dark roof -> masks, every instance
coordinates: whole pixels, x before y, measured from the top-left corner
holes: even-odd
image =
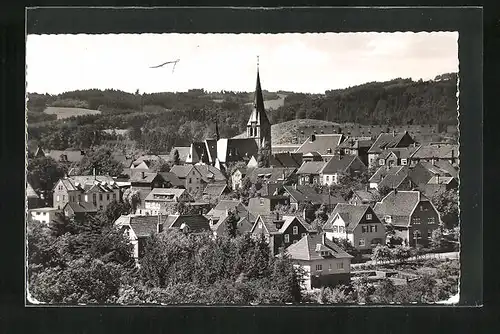
[[[170,170],[170,172],[174,173],[178,178],[186,178],[189,173],[194,167],[193,165],[174,165]]]
[[[211,231],[208,219],[202,215],[175,215],[176,217],[173,221],[167,228],[180,228],[184,224],[188,226],[190,232],[196,232]]]
[[[184,187],[184,183],[177,177],[177,175],[171,172],[162,172],[158,173],[163,177],[163,179],[169,183],[174,187]]]
[[[359,204],[357,205],[345,203],[338,203],[329,217],[327,221],[323,226],[324,230],[332,230],[333,221],[337,214],[339,214],[346,224],[346,228],[348,232],[352,232],[360,222],[363,216],[370,206],[366,204]]]
[[[71,176],[63,178],[61,180],[64,186],[70,191],[74,190],[78,190],[86,192],[94,187],[98,187],[101,192],[111,192],[114,190],[119,188],[115,181],[112,177],[99,175],[95,176],[89,175],[91,176]]]
[[[329,159],[327,163],[323,165],[323,167],[320,171],[320,173],[325,174],[334,174],[344,172],[346,172],[351,164],[355,161],[353,160],[359,159],[357,156],[353,155],[346,155],[342,157],[336,156],[335,156],[330,159]]]
[[[215,139],[206,139],[205,142],[209,155],[210,161],[214,162],[217,157],[217,140]]]
[[[72,209],[74,213],[94,213],[98,211],[98,208],[95,206],[90,202],[81,202],[77,203],[73,202],[68,202],[64,207],[68,206]]]
[[[267,116],[264,105],[264,101],[261,87],[259,71],[257,69],[257,77],[256,86],[254,94],[254,98],[253,109],[248,121],[246,125],[251,125],[254,121],[258,125],[264,125],[271,124]]]
[[[388,195],[375,205],[374,210],[376,214],[380,217],[387,215],[393,216],[393,221],[395,221],[395,225],[401,225],[408,226],[410,217],[413,211],[420,201],[427,201],[429,200],[418,191],[391,191]]]
[[[454,144],[426,144],[428,145],[423,145],[418,148],[414,154],[413,158],[420,159],[428,159],[432,158],[439,159],[445,159],[458,158],[459,154],[459,146]]]
[[[247,217],[241,217],[236,224],[237,229],[240,234],[243,234],[248,232],[252,229],[253,225],[253,223],[248,220]],[[217,235],[220,235],[227,231],[227,227],[226,222],[229,217],[229,216],[226,215],[220,219],[216,224],[211,227],[213,231],[217,233]]]
[[[378,156],[378,159],[385,159],[391,155],[392,154],[393,154],[399,159],[408,159],[412,157],[414,153],[418,150],[419,147],[415,147],[409,146],[411,147],[399,148],[391,148],[384,151]]]
[[[329,154],[333,154],[344,138],[342,134],[318,134],[312,135],[294,152],[296,153],[302,153],[317,152],[322,155]]]
[[[348,137],[337,147],[342,148],[348,148],[352,149],[367,148],[371,147],[374,141],[371,137]]]
[[[191,144],[192,152],[191,161],[196,162],[203,161],[201,162],[208,163],[209,161],[209,157],[207,149],[205,142],[194,142]],[[191,155],[190,153],[188,157]]]
[[[382,181],[385,176],[391,174],[395,174],[399,172],[405,166],[400,166],[392,167],[388,168],[387,166],[382,166],[377,169],[377,171],[370,177],[369,182],[373,183],[377,183]]]
[[[144,172],[144,178],[142,172],[132,172],[132,174],[129,180],[132,183],[152,183],[159,174],[154,172]]]
[[[160,223],[164,223],[166,219],[166,216],[130,216],[130,225],[134,232],[138,238],[143,237],[148,237],[158,232],[158,227],[159,217],[161,217]]]
[[[305,161],[298,170],[296,174],[320,174],[320,172],[326,164],[324,161]]]
[[[273,182],[286,181],[296,172],[296,168],[268,167],[270,168],[257,168],[249,169],[247,176],[253,184],[259,179],[264,181],[275,183]]]
[[[237,215],[241,218],[246,217],[251,221],[249,222],[254,222],[256,218],[253,214],[251,214],[248,210],[241,202],[232,200],[220,200],[216,207],[210,210],[206,215],[218,219],[225,216],[228,211],[236,211]]]
[[[209,165],[195,165],[194,168],[196,168],[199,173],[200,173],[202,177],[205,182],[225,182],[227,179],[223,172],[213,166]]]
[[[369,190],[356,190],[355,189],[354,194],[363,201],[366,201],[371,202],[375,200],[377,193],[376,191],[368,189]]]
[[[294,244],[290,245],[286,250],[292,259],[299,260],[319,260],[327,258],[327,257],[322,256],[320,251],[326,251],[334,258],[350,258],[354,257],[347,253],[338,245],[326,238],[325,234],[321,233],[322,234],[308,234]]]
[[[144,200],[147,201],[168,201],[170,202],[175,201],[187,191],[185,189],[171,188],[154,188],[148,194],[145,198]],[[155,195],[171,195],[175,197],[171,200],[156,198],[155,199]]]
[[[220,196],[228,189],[226,184],[208,184],[205,188],[203,192],[203,194],[214,196]]]
[[[400,168],[396,173],[392,174],[387,174],[378,185],[378,187],[387,187],[391,189],[394,189],[399,187],[405,180],[408,176],[408,168]],[[404,167],[406,166],[401,166]]]
[[[284,190],[299,203],[306,202],[310,202],[315,205],[320,204],[326,204],[330,203],[333,204],[346,202],[345,201],[340,194],[334,193],[329,194],[318,193],[311,187],[306,185],[302,186],[283,186]]]
[[[406,130],[405,132],[393,133],[381,133],[375,141],[368,151],[368,153],[381,153],[384,149],[393,148],[397,147],[403,138],[407,133]]]
[[[270,157],[270,166],[277,167],[289,167],[298,168],[301,166],[302,162],[302,153],[292,153],[289,152],[285,153],[280,153],[272,154]]]

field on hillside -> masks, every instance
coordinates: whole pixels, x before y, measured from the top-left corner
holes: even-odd
[[[264,101],[264,106],[266,110],[273,110],[278,109],[278,108],[283,106],[284,104],[285,99],[286,95],[284,94],[279,94],[277,95],[281,97],[279,99],[267,100]],[[246,103],[246,105],[251,105],[253,102],[249,103]],[[213,101],[216,102],[216,100]]]
[[[97,110],[86,109],[82,108],[60,107],[47,107],[44,111],[44,113],[49,114],[54,114],[56,115],[58,120],[60,119],[64,119],[76,116],[89,115],[100,114],[101,112]]]

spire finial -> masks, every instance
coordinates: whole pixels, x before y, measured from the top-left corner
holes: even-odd
[[[257,70],[259,67],[259,55],[257,55]]]

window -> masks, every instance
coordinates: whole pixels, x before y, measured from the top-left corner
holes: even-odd
[[[97,194],[94,193],[93,196],[93,203],[96,203],[97,201]]]
[[[65,201],[65,195],[62,195],[62,200]]]
[[[332,268],[332,264],[329,264],[329,270],[333,269]]]
[[[108,193],[106,197],[108,202],[110,199],[110,194]]]
[[[78,195],[78,202],[81,202],[81,195]]]
[[[387,223],[391,223],[392,221],[392,217],[390,215],[386,215],[384,218],[385,222]]]
[[[428,224],[435,224],[435,217],[428,217]]]
[[[40,215],[40,212],[36,212],[36,215]]]
[[[326,177],[326,182],[329,182],[329,175],[326,175],[325,179]]]
[[[88,202],[88,195],[85,195],[85,202]]]
[[[45,216],[47,215],[47,212],[43,212],[42,215]]]
[[[114,192],[112,196],[113,200],[116,200],[116,195]]]
[[[195,175],[195,172],[193,170],[192,175]]]
[[[381,165],[381,166],[385,164],[385,163],[384,159],[379,159],[379,165]]]
[[[294,245],[296,243],[297,243],[298,240],[293,240]]]
[[[284,236],[284,241],[285,243],[289,243],[290,241],[289,240],[289,236],[290,235],[286,234]]]
[[[362,225],[362,233],[367,233],[368,229],[367,226]]]
[[[301,233],[301,236],[302,238],[306,236],[308,234],[304,233]]]
[[[433,230],[432,232],[432,230],[428,230],[428,239],[431,239],[432,235]]]
[[[323,265],[319,264],[317,265],[316,266],[316,270],[318,271],[322,271],[322,266]]]
[[[339,229],[339,233],[344,233],[345,232],[345,228],[342,226],[340,226]]]
[[[412,221],[413,221],[413,224],[420,224],[421,220],[420,222],[420,217],[414,217]]]
[[[262,228],[262,222],[259,222],[258,227],[261,228]]]
[[[60,199],[58,194],[56,197],[56,201],[59,201]]]
[[[338,230],[338,226],[334,225],[333,227],[333,231],[334,233],[339,232]]]
[[[189,179],[189,183],[192,183],[192,179],[190,177]]]
[[[372,226],[374,227],[374,231],[376,234],[377,230],[377,225]]]
[[[364,247],[365,245],[365,239],[359,239],[359,241],[358,245]]]
[[[298,226],[294,226],[293,229],[293,235],[298,235]]]
[[[407,165],[407,159],[402,159],[401,161],[401,165]]]
[[[344,269],[344,263],[342,262],[338,263],[337,264],[337,269]]]
[[[101,205],[99,207],[101,211],[103,208],[103,206]]]
[[[372,214],[366,214],[366,220],[372,220]]]
[[[260,202],[259,200],[261,206],[265,205],[264,204],[264,199],[262,198],[260,198]]]
[[[103,200],[103,196],[101,192],[99,195],[99,200],[102,201]]]

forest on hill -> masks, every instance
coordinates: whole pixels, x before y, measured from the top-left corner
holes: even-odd
[[[138,91],[134,94],[113,90],[93,90],[70,91],[57,95],[28,93],[27,111],[28,123],[28,138],[48,149],[85,149],[91,146],[101,145],[111,140],[120,140],[115,136],[103,133],[105,129],[128,129],[131,140],[135,142],[138,148],[151,153],[168,153],[173,146],[189,145],[192,141],[215,137],[215,125],[217,121],[221,137],[232,137],[244,132],[251,108],[248,103],[253,101],[253,93],[243,92],[207,92],[202,89],[194,89],[187,92],[143,94]],[[328,91],[323,94],[308,94],[288,92],[264,92],[264,100],[279,99],[278,94],[286,95],[282,106],[267,112],[272,124],[305,118],[340,123],[351,122],[363,124],[457,124],[457,73],[448,73],[427,81],[414,81],[400,78],[385,82],[375,82],[345,89]],[[44,113],[47,107],[76,108],[98,110],[101,114],[71,117],[63,120],[56,120],[56,116]]]

